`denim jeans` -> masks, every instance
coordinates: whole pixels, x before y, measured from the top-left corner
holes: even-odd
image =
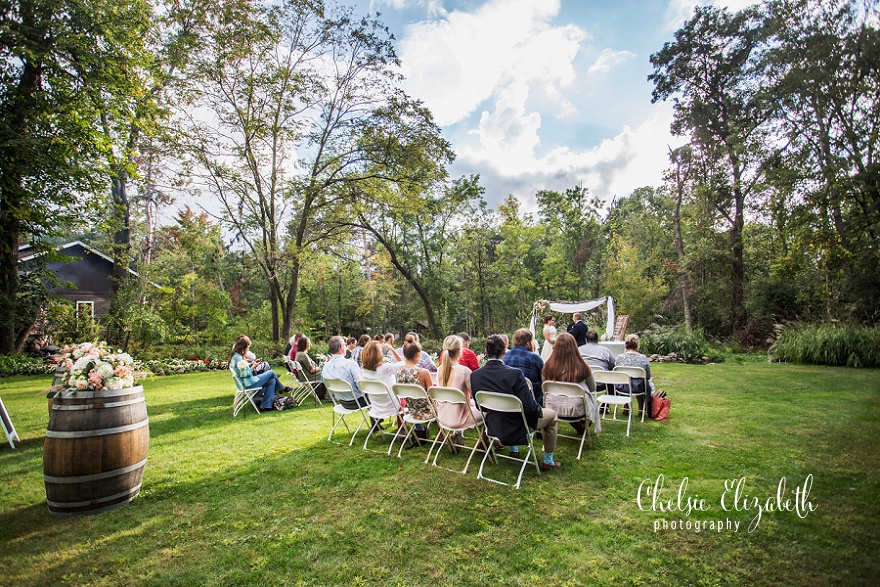
[[[257,375],[254,387],[258,386],[262,388],[263,397],[260,406],[266,409],[272,409],[275,393],[283,387],[277,375],[272,369],[267,372]]]

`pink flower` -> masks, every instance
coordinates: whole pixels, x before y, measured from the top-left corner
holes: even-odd
[[[103,382],[101,375],[96,371],[91,371],[88,376],[88,380],[91,385],[99,390],[102,386]]]

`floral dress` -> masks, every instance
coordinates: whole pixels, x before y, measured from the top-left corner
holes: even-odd
[[[410,416],[416,419],[429,420],[434,418],[434,413],[428,398],[411,398],[406,400],[405,407]],[[416,366],[414,367],[406,367],[397,372],[396,379],[397,383],[412,384],[420,386],[419,375],[421,367]]]

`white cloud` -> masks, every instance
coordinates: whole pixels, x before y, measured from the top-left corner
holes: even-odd
[[[491,0],[472,12],[455,11],[448,13],[441,19],[421,22],[408,27],[399,48],[408,92],[426,102],[440,125],[450,125],[467,118],[485,101],[510,84],[522,83],[541,86],[543,92],[558,95],[559,89],[572,83],[575,78],[573,61],[586,35],[583,30],[573,25],[554,27],[548,23],[559,13],[559,0]]]
[[[484,114],[479,131],[481,148],[463,148],[459,150],[460,157],[456,164],[463,173],[480,173],[487,192],[487,199],[493,202],[503,199],[509,193],[514,193],[529,207],[534,205],[532,199],[536,191],[544,189],[561,190],[582,183],[590,192],[606,202],[615,196],[627,196],[636,188],[644,186],[660,186],[667,163],[668,146],[678,147],[684,140],[670,135],[669,126],[673,116],[672,105],[665,103],[650,106],[646,111],[647,117],[635,127],[624,126],[620,133],[592,148],[580,151],[564,146],[560,146],[537,158],[533,150],[537,140],[537,128],[522,124],[513,124],[510,117],[504,117],[506,111],[498,110],[491,116]],[[505,106],[513,105],[515,96],[506,96]]]
[[[637,56],[629,51],[617,51],[607,48],[602,50],[599,56],[592,66],[588,69],[587,73],[591,75],[597,75],[607,73],[613,69],[617,65]]]
[[[381,11],[382,8],[389,7],[396,10],[400,10],[414,8],[424,8],[429,15],[437,15],[445,13],[442,0],[370,0],[369,7],[370,12]]]
[[[671,0],[667,9],[665,26],[667,30],[674,31],[678,29],[688,20],[693,16],[695,6],[700,5],[713,5],[719,7],[725,7],[732,12],[736,12],[750,6],[760,3],[760,0]]]

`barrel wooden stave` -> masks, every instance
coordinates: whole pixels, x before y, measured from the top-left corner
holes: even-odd
[[[139,493],[149,442],[148,419],[141,386],[124,390],[105,392],[77,392],[71,395],[61,394],[55,398],[44,447],[44,475],[49,509],[52,514],[67,515],[93,513],[128,503]]]

